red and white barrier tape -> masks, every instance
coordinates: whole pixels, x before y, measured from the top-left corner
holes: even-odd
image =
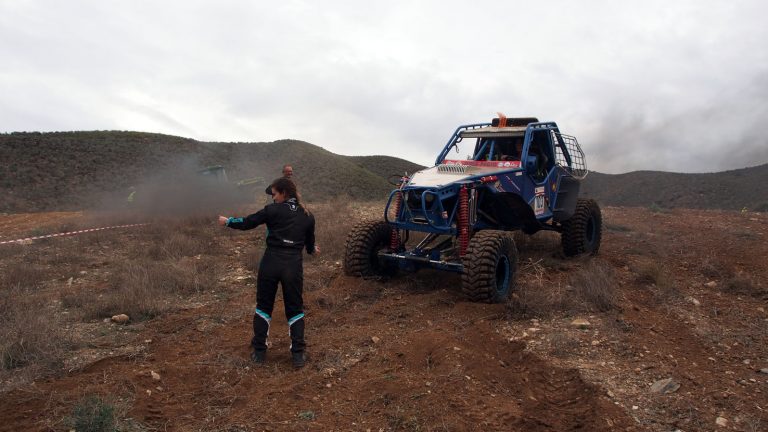
[[[0,245],[4,244],[17,243],[22,243],[30,241],[48,238],[67,236],[98,231],[112,229],[133,227],[144,226],[149,225],[149,223],[144,223],[140,224],[134,224],[105,227],[88,229],[69,232],[59,233],[40,236],[28,237],[28,238],[5,241],[0,241]]]

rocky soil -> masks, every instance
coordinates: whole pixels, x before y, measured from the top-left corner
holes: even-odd
[[[357,206],[342,209],[352,215],[340,226],[321,221],[340,209],[334,205],[317,207],[322,255],[305,259],[305,302],[310,362],[298,372],[290,367],[287,328],[280,299],[276,305],[266,367],[254,367],[247,358],[255,296],[255,269],[263,242],[263,228],[243,233],[223,230],[204,220],[182,229],[191,239],[204,230],[205,247],[178,256],[172,261],[216,275],[197,288],[167,297],[158,312],[117,324],[110,317],[123,311],[103,309],[89,315],[89,303],[109,294],[118,267],[142,254],[151,254],[160,237],[156,228],[148,227],[97,233],[98,241],[84,240],[87,235],[46,240],[0,249],[0,269],[7,275],[31,264],[43,274],[28,295],[45,300],[39,314],[55,321],[68,342],[57,365],[43,365],[39,359],[0,370],[0,430],[70,430],[74,407],[88,395],[97,395],[114,407],[119,430],[218,431],[346,430],[381,431],[598,431],[603,430],[676,431],[726,430],[759,431],[768,429],[768,265],[768,214],[682,210],[661,213],[641,208],[604,208],[604,239],[599,256],[565,260],[560,254],[559,238],[549,233],[518,239],[520,262],[516,290],[507,304],[475,304],[461,297],[459,276],[430,270],[385,281],[344,277],[340,264],[344,233],[355,220],[376,215],[381,209]],[[48,214],[0,216],[0,239],[60,228],[60,218]],[[65,216],[77,221],[79,213]]]

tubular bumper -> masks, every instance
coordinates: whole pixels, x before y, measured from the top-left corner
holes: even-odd
[[[438,194],[433,190],[428,189],[421,192],[420,203],[420,215],[423,219],[424,223],[415,221],[414,215],[409,207],[404,195],[407,190],[393,190],[389,196],[384,211],[384,220],[389,224],[398,229],[401,229],[442,234],[455,234],[456,230],[452,225],[457,209],[455,205],[447,219],[442,217],[445,210]],[[393,201],[399,193],[402,204],[394,219],[396,220],[391,220],[389,216],[390,211]],[[431,194],[434,198],[432,202],[433,208],[430,210],[427,209],[427,196]],[[442,222],[438,224],[438,220]]]

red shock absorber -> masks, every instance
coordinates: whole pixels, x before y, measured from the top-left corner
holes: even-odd
[[[397,251],[400,246],[400,240],[399,231],[397,228],[393,228],[391,232],[390,241],[390,249],[393,251]],[[398,192],[395,197],[394,208],[396,221],[399,217],[402,203],[402,192]]]
[[[462,186],[459,192],[458,226],[460,251],[460,256],[465,256],[469,243],[469,211],[468,192],[466,186]]]

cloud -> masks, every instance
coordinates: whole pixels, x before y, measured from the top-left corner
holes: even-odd
[[[759,1],[739,1],[706,5],[692,1],[643,3],[642,7],[607,1],[570,2],[565,0],[537,3],[480,1],[472,4],[447,1],[363,3],[340,0],[320,3],[300,1],[245,3],[231,0],[219,2],[193,1],[73,1],[64,3],[52,1],[5,2],[0,5],[0,54],[5,61],[0,76],[2,130],[137,130],[179,135],[207,141],[265,141],[286,138],[302,139],[342,154],[390,154],[430,165],[457,125],[490,120],[497,110],[512,116],[533,116],[558,122],[564,132],[577,136],[587,152],[590,167],[607,173],[650,168],[691,172],[735,168],[767,162],[766,141],[757,130],[766,114],[768,54],[763,48],[768,32],[761,21],[768,7]]]

